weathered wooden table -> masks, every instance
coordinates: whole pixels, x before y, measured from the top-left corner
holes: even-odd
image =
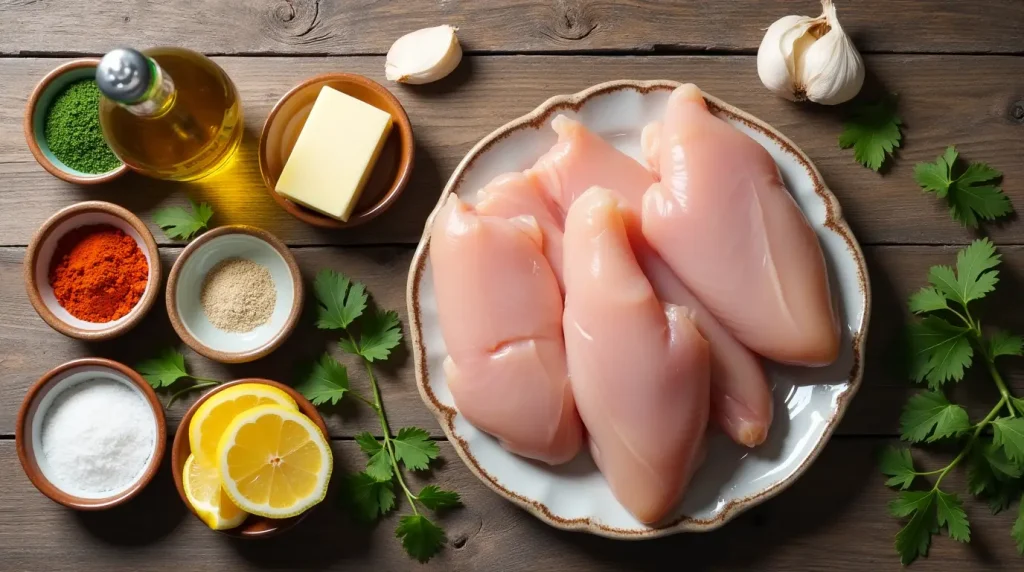
[[[920,285],[930,264],[945,263],[973,235],[953,223],[941,203],[919,191],[911,176],[913,163],[932,159],[953,143],[971,160],[984,160],[1005,173],[1004,186],[1019,210],[1024,205],[1024,3],[1019,0],[863,0],[838,3],[841,20],[866,56],[869,73],[900,97],[906,144],[893,168],[883,178],[859,166],[835,144],[841,121],[835,111],[791,104],[769,95],[757,79],[754,56],[765,26],[786,13],[818,14],[817,2],[731,2],[538,0],[401,2],[358,0],[193,0],[187,2],[0,0],[0,557],[1,570],[234,570],[267,568],[416,570],[392,535],[393,523],[365,529],[328,507],[318,511],[292,534],[263,542],[235,542],[205,529],[181,504],[166,468],[140,498],[121,510],[79,515],[56,505],[34,490],[23,474],[13,447],[15,415],[27,387],[47,369],[73,358],[98,354],[132,364],[170,344],[178,344],[161,302],[133,334],[107,344],[72,342],[48,328],[29,306],[22,280],[22,259],[31,233],[55,210],[78,201],[100,198],[126,206],[146,219],[158,207],[184,204],[187,196],[212,203],[218,224],[243,223],[264,227],[291,245],[307,279],[323,266],[338,269],[366,283],[383,306],[405,310],[406,273],[415,241],[448,176],[464,153],[482,136],[555,94],[570,93],[602,81],[622,78],[687,80],[775,125],[808,153],[838,197],[869,261],[874,300],[864,385],[822,457],[790,490],[715,532],[631,544],[553,530],[490,492],[467,471],[447,443],[440,444],[446,461],[433,478],[463,495],[465,507],[444,518],[450,545],[425,570],[636,570],[640,569],[893,570],[900,566],[891,544],[899,525],[886,515],[885,505],[892,498],[877,470],[876,451],[896,436],[898,411],[912,389],[889,361],[901,329],[905,296]],[[229,171],[188,186],[129,176],[105,188],[78,188],[54,179],[33,161],[20,131],[25,100],[37,80],[62,61],[77,55],[95,55],[117,45],[180,45],[214,55],[242,91],[247,133],[238,159]],[[384,52],[400,33],[440,23],[456,24],[469,55],[448,81],[418,88],[393,87],[413,122],[417,142],[415,176],[396,207],[375,222],[351,232],[321,232],[290,217],[267,196],[257,168],[255,145],[264,118],[277,98],[304,77],[327,71],[355,72],[383,82]],[[938,538],[919,570],[1021,570],[1010,535],[1011,514],[992,516],[985,505],[969,501],[974,541],[968,546]],[[294,364],[318,355],[328,342],[306,319],[291,339],[268,359],[228,368],[187,352],[190,367],[203,375],[231,378],[255,375],[288,380]],[[444,438],[416,391],[409,359],[383,376],[385,400],[394,426],[421,425]],[[989,227],[1006,258],[1001,300],[1019,302],[999,320],[1024,330],[1020,299],[1024,268],[1024,222]],[[329,419],[339,472],[363,462],[351,436],[377,427],[370,415],[348,410]],[[991,405],[990,394],[961,387],[957,392],[974,415]],[[181,250],[155,227],[166,270]],[[1024,394],[1024,368],[1008,375],[1019,396]],[[180,402],[168,414],[172,430],[188,404]]]

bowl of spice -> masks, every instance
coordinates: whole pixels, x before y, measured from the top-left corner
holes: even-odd
[[[217,228],[204,234],[187,246],[173,266],[167,282],[166,303],[172,326],[183,341],[198,353],[214,360],[226,363],[248,362],[265,356],[278,347],[294,330],[301,312],[303,297],[303,287],[297,263],[285,244],[269,232],[250,226],[234,225]]]
[[[28,100],[23,126],[28,145],[37,162],[52,175],[69,182],[80,184],[97,184],[115,179],[128,171],[128,167],[118,159],[107,144],[101,129],[99,115],[100,93],[94,78],[99,58],[75,59],[54,69],[38,83]]]
[[[121,504],[138,494],[152,479],[161,464],[166,442],[166,425],[163,409],[154,392],[138,373],[118,362],[99,358],[85,358],[66,363],[48,372],[30,388],[19,410],[16,425],[16,449],[22,466],[33,485],[45,495],[59,504],[78,510],[102,510]]]
[[[87,201],[70,206],[56,213],[42,225],[30,241],[25,260],[24,272],[27,292],[34,309],[47,324],[69,337],[92,341],[114,338],[128,331],[141,321],[159,294],[161,268],[157,245],[151,232],[139,218],[122,207],[101,201]]]

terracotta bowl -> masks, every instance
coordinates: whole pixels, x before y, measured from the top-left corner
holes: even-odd
[[[323,228],[348,228],[362,224],[380,215],[392,205],[406,186],[412,170],[414,159],[413,133],[409,119],[398,99],[381,85],[362,76],[343,73],[330,73],[309,78],[286,93],[272,109],[264,125],[259,142],[259,166],[268,192],[286,211],[306,223]],[[349,220],[345,222],[329,217],[297,204],[278,194],[275,189],[279,177],[321,89],[325,85],[365,102],[391,114],[394,125]]]
[[[152,479],[160,467],[166,445],[166,424],[163,408],[154,391],[138,373],[121,363],[101,358],[85,358],[68,362],[53,369],[36,381],[28,391],[18,412],[16,424],[16,447],[19,460],[29,479],[38,490],[55,502],[73,509],[90,511],[108,509],[124,503],[138,494]],[[96,377],[118,381],[136,390],[153,410],[156,433],[152,454],[144,469],[130,485],[107,496],[86,496],[81,493],[75,494],[59,487],[47,475],[51,473],[41,449],[41,429],[47,410],[59,394],[69,387]]]
[[[42,224],[30,241],[24,263],[24,279],[31,304],[42,319],[55,330],[69,337],[90,341],[98,341],[114,338],[123,334],[137,325],[151,308],[160,291],[162,272],[158,248],[153,236],[141,219],[122,207],[102,201],[86,201],[61,209]],[[59,304],[49,281],[49,272],[52,259],[60,238],[70,231],[82,225],[108,224],[120,229],[135,240],[146,257],[149,267],[148,281],[142,297],[129,313],[116,320],[102,323],[84,321],[73,316]]]
[[[28,99],[23,124],[23,129],[27,144],[34,157],[41,166],[52,175],[68,182],[85,185],[98,184],[113,180],[125,174],[129,169],[124,163],[109,172],[97,174],[90,174],[79,171],[64,164],[51,152],[45,138],[45,115],[52,101],[69,83],[83,79],[94,77],[96,68],[100,60],[96,58],[84,58],[70,61],[59,66],[44,77],[36,86]]]
[[[291,387],[274,381],[256,378],[247,378],[226,383],[216,387],[204,395],[193,404],[182,418],[172,444],[171,463],[175,485],[182,500],[189,509],[195,514],[185,494],[182,479],[182,473],[186,461],[191,453],[188,427],[198,408],[213,395],[229,387],[245,383],[257,383],[269,385],[286,392],[295,400],[300,412],[314,422],[323,434],[329,438],[328,430],[322,417],[316,407]],[[300,522],[315,507],[297,516],[285,519],[272,519],[252,514],[238,527],[229,530],[217,531],[226,535],[239,538],[261,538],[279,534],[290,529]]]

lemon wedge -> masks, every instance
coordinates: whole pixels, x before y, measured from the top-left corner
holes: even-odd
[[[276,405],[261,405],[240,413],[226,428],[217,449],[218,468],[224,489],[234,503],[247,512],[271,518],[284,518],[298,515],[322,501],[326,493],[333,466],[332,452],[324,435],[310,419],[296,411]]]
[[[224,530],[237,527],[245,520],[248,515],[234,504],[223,490],[216,467],[212,466],[205,466],[197,462],[194,455],[190,455],[184,465],[182,477],[184,491],[187,499],[202,521],[214,530]]]
[[[275,404],[294,411],[298,410],[296,403],[285,391],[269,385],[258,383],[242,383],[214,394],[198,408],[189,425],[189,440],[192,453],[203,466],[217,467],[217,446],[226,427],[239,413],[260,405]]]

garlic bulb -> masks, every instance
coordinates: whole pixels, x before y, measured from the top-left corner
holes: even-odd
[[[458,65],[462,56],[462,51],[455,33],[458,28],[448,25],[415,30],[397,39],[387,53],[385,71],[387,79],[401,83],[416,84],[424,84],[439,80],[452,72]]]
[[[829,106],[845,102],[857,95],[864,82],[864,66],[860,55],[850,39],[839,24],[832,0],[822,0],[823,14],[816,18],[792,15],[781,18],[769,27],[758,50],[757,62],[758,74],[763,84],[774,93],[792,101],[808,100]]]

